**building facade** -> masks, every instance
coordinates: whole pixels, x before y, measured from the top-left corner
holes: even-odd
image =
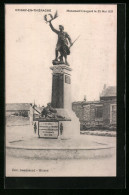
[[[76,115],[79,119],[80,120],[80,124],[81,130],[84,129],[110,129],[115,130],[116,128],[116,112],[117,114],[116,105],[116,87],[111,86],[109,87],[105,87],[104,85],[104,88],[100,96],[100,100],[98,101],[86,101],[73,102],[72,104],[72,108]]]

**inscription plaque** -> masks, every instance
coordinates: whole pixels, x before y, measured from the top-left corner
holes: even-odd
[[[58,122],[40,122],[39,120],[39,126],[38,133],[39,137],[50,138],[58,138],[58,128],[59,130],[58,126]]]
[[[71,84],[71,80],[69,76],[67,75],[65,75],[65,83],[70,84]]]

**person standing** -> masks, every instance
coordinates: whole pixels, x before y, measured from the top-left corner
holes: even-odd
[[[36,135],[37,126],[35,121],[34,126],[34,131]]]
[[[60,127],[60,135],[64,134],[63,133],[63,124],[61,122]]]

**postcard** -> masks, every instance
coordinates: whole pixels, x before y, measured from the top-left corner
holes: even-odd
[[[116,90],[117,84],[116,80],[117,76],[117,4],[15,4],[5,4],[5,38],[6,104],[5,111],[6,117],[6,177],[116,177],[116,159],[117,123],[117,95]]]

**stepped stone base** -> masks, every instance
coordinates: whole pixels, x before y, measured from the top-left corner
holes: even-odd
[[[60,139],[63,139],[78,138],[80,135],[80,124],[79,120],[76,116],[74,112],[72,110],[62,109],[56,109],[58,114],[67,118],[67,119],[71,119],[68,121],[60,121],[59,124],[59,128],[61,123],[63,124],[63,132],[61,136],[60,134],[58,135],[62,138]]]

